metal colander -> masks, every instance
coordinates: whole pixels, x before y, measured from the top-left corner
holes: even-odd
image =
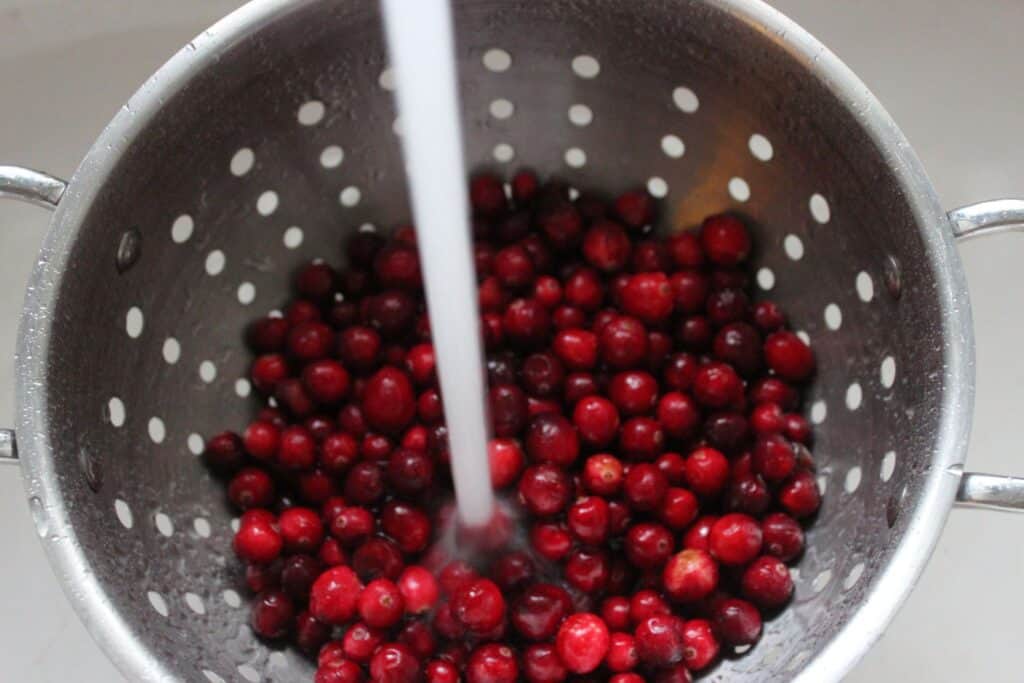
[[[28,289],[17,357],[20,457],[37,530],[70,598],[100,644],[132,681],[309,680],[313,664],[293,652],[269,648],[250,633],[239,564],[231,553],[233,513],[199,458],[204,436],[245,423],[254,410],[242,333],[246,322],[283,304],[291,271],[314,256],[344,259],[338,248],[350,231],[393,225],[409,216],[380,17],[372,0],[268,0],[247,5],[187,45],[123,107],[68,183],[13,167],[0,168],[0,191],[57,207]],[[796,575],[796,597],[751,651],[728,658],[709,677],[821,681],[841,677],[882,631],[925,564],[954,498],[1012,506],[1022,501],[1018,481],[962,474],[973,396],[973,345],[969,306],[953,234],[1020,225],[1021,203],[988,203],[947,217],[906,141],[871,94],[838,60],[798,27],[764,5],[736,0],[577,0],[559,3],[459,0],[455,7],[467,157],[471,166],[507,172],[523,164],[583,187],[619,191],[643,182],[663,203],[662,231],[687,229],[709,213],[727,210],[745,214],[757,235],[756,286],[780,300],[817,352],[820,370],[807,398],[825,502]]]

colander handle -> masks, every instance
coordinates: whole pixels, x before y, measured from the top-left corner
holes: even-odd
[[[56,208],[67,187],[67,182],[45,173],[21,167],[0,165],[0,197],[9,197],[29,202],[50,209]]]
[[[951,211],[948,216],[951,222],[954,238],[960,240],[1012,231],[1024,231],[1024,200],[1003,199],[987,201],[966,206]],[[1024,478],[966,472],[962,473],[957,493],[957,505],[966,507],[1018,511],[1024,511]]]

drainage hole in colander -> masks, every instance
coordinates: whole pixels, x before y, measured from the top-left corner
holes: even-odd
[[[764,291],[769,291],[775,287],[775,277],[774,273],[770,268],[762,267],[757,272],[756,277],[756,281],[759,287]]]
[[[240,594],[232,589],[225,589],[222,593],[223,601],[230,607],[235,608],[239,608],[242,603]]]
[[[106,417],[112,426],[116,427],[120,427],[125,423],[126,416],[124,403],[117,397],[111,397],[106,404]]]
[[[501,163],[506,163],[514,159],[515,155],[515,151],[513,147],[506,143],[498,143],[493,149],[492,153],[495,160]]]
[[[828,202],[821,194],[815,193],[809,198],[809,206],[810,212],[815,221],[821,224],[825,224],[829,222],[830,218],[830,208]]]
[[[198,536],[202,538],[209,538],[212,530],[209,522],[205,518],[199,517],[193,521],[193,529]]]
[[[855,412],[862,404],[863,392],[859,383],[855,382],[849,385],[846,392],[845,402],[848,409]]]
[[[515,108],[512,102],[504,98],[500,98],[492,101],[489,106],[490,115],[495,118],[501,120],[510,118],[514,113]]]
[[[673,134],[668,134],[663,137],[661,141],[661,148],[665,155],[671,158],[681,158],[685,153],[685,145],[682,139]]]
[[[850,590],[857,583],[864,571],[866,565],[862,562],[859,562],[852,567],[843,581],[843,586],[844,590]]]
[[[323,119],[326,111],[325,105],[321,102],[316,100],[311,100],[302,104],[299,108],[297,114],[298,121],[301,125],[310,126],[317,124]]]
[[[883,387],[887,389],[892,387],[895,381],[896,367],[896,363],[894,357],[888,356],[882,360],[880,367],[880,381]]]
[[[759,160],[767,162],[772,159],[774,152],[771,142],[762,134],[756,133],[749,138],[748,147],[752,155]]]
[[[144,325],[144,316],[140,308],[133,306],[127,311],[125,319],[125,329],[130,338],[138,338],[142,333]]]
[[[214,672],[205,668],[202,672],[207,679],[210,683],[226,683],[225,679],[220,676]]]
[[[303,230],[297,226],[288,227],[283,234],[282,239],[284,246],[289,249],[296,249],[302,244],[304,237]]]
[[[205,445],[201,436],[196,433],[191,433],[187,438],[187,446],[190,452],[194,455],[202,455]]]
[[[279,198],[276,192],[272,190],[267,190],[260,194],[256,203],[257,212],[263,216],[269,216],[275,212],[279,205]]]
[[[255,298],[256,290],[252,282],[244,282],[239,285],[237,292],[237,300],[243,305],[248,305],[252,303]]]
[[[324,168],[331,169],[339,167],[344,159],[344,151],[339,145],[331,145],[324,148],[321,153],[319,161]]]
[[[749,185],[743,178],[737,177],[732,177],[728,183],[728,191],[731,197],[737,201],[742,202],[749,200],[751,193]]]
[[[176,364],[180,358],[181,349],[180,344],[174,337],[168,337],[164,342],[162,349],[162,354],[165,361],[169,364]]]
[[[874,298],[874,285],[871,277],[866,271],[862,271],[856,276],[855,285],[859,297],[864,303],[868,303]]]
[[[194,222],[190,215],[184,214],[174,220],[171,227],[171,233],[172,241],[178,244],[181,244],[189,240],[194,230]]]
[[[232,157],[230,161],[230,170],[232,174],[239,177],[248,173],[253,167],[255,158],[253,150],[246,147],[238,150]]]
[[[580,168],[584,166],[587,160],[585,152],[582,149],[575,147],[567,149],[564,156],[566,164],[573,168]]]
[[[810,336],[806,331],[802,330],[798,330],[795,334],[806,344],[810,345]]]
[[[154,591],[148,591],[147,594],[148,601],[154,610],[163,617],[167,617],[169,613],[168,607],[166,602],[162,595]]]
[[[206,609],[201,597],[194,593],[189,592],[185,594],[184,599],[188,607],[196,614],[203,615],[206,613]]]
[[[888,482],[891,478],[895,469],[897,457],[895,451],[890,450],[884,454],[880,469],[880,477],[883,482]]]
[[[511,55],[505,50],[498,48],[491,48],[483,54],[482,61],[486,69],[493,72],[499,73],[507,71],[510,67],[512,62]]]
[[[575,57],[572,61],[572,69],[577,76],[587,79],[594,79],[600,72],[600,65],[597,59],[590,55],[583,54]]]
[[[163,442],[166,436],[166,429],[164,423],[161,418],[155,416],[150,418],[147,425],[147,431],[150,438],[154,443],[159,444]]]
[[[217,372],[215,364],[212,361],[206,360],[200,363],[198,371],[200,377],[202,381],[208,384],[213,382],[216,378]]]
[[[812,590],[816,593],[821,592],[830,582],[832,578],[832,574],[831,570],[827,569],[819,573],[814,579],[811,584]]]
[[[237,533],[240,527],[240,518],[236,517],[231,520],[230,524],[230,528],[231,528],[233,532]]]
[[[842,313],[840,307],[834,303],[830,303],[825,307],[824,314],[824,318],[826,325],[829,329],[834,331],[839,329],[842,324]]]
[[[244,398],[249,396],[251,392],[251,384],[249,380],[244,378],[240,378],[235,381],[234,390],[237,396],[241,398]]]
[[[386,67],[380,74],[378,78],[378,83],[381,88],[387,91],[393,91],[395,87],[394,73],[392,68]]]
[[[783,243],[784,250],[787,256],[792,260],[800,260],[804,254],[804,246],[802,241],[797,235],[789,234],[784,238]]]
[[[818,425],[825,421],[827,414],[827,403],[823,400],[817,400],[812,404],[810,412],[810,419],[813,424]]]
[[[825,474],[819,474],[816,478],[819,494],[823,496],[826,492],[828,487],[828,476]]]
[[[208,275],[213,276],[219,275],[224,269],[226,262],[226,258],[223,252],[219,249],[215,249],[208,254],[205,263],[205,269]]]
[[[699,100],[695,92],[689,88],[684,86],[678,86],[673,91],[672,95],[673,101],[678,108],[685,113],[691,114],[696,112],[699,107]]]
[[[339,195],[339,201],[343,206],[351,208],[359,204],[361,197],[361,192],[359,188],[355,186],[349,186],[344,188]]]
[[[568,117],[571,123],[576,126],[583,127],[589,125],[593,119],[593,113],[590,107],[584,104],[573,104],[568,111]]]
[[[171,520],[165,513],[159,512],[154,515],[154,523],[159,533],[165,537],[169,537],[173,534],[174,528]]]
[[[862,471],[860,466],[854,466],[847,472],[844,483],[844,488],[847,493],[852,494],[857,490],[861,482],[862,476]]]
[[[251,683],[258,683],[260,676],[259,672],[254,668],[252,666],[243,664],[237,667],[239,674],[245,679]]]
[[[647,188],[649,193],[656,198],[663,198],[667,195],[669,190],[667,182],[662,178],[656,176],[651,178],[647,182]]]

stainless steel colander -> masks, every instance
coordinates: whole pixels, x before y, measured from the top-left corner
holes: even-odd
[[[17,357],[18,439],[28,498],[40,537],[72,602],[100,644],[131,681],[309,680],[313,666],[295,653],[270,649],[251,636],[240,591],[240,568],[231,554],[232,512],[198,458],[206,434],[244,423],[253,409],[241,333],[246,322],[284,302],[289,271],[314,256],[335,255],[346,234],[370,223],[386,227],[409,216],[379,15],[373,0],[267,0],[249,4],[195,39],[149,80],[105,129],[69,183],[15,167],[0,167],[0,192],[56,208],[26,296]],[[922,571],[954,500],[992,507],[1024,508],[1024,481],[962,473],[971,417],[974,376],[970,307],[954,239],[977,233],[1024,227],[1024,202],[989,202],[946,214],[904,137],[863,84],[812,37],[764,4],[734,0],[576,0],[560,3],[458,0],[456,18],[468,162],[506,172],[522,163],[584,187],[618,190],[642,182],[665,203],[663,231],[686,229],[707,213],[730,209],[749,216],[757,236],[757,284],[784,304],[817,351],[820,369],[806,407],[815,426],[824,506],[799,569],[795,600],[751,651],[723,662],[711,678],[824,681],[841,677],[880,634]],[[13,433],[0,433],[0,449],[14,460]]]

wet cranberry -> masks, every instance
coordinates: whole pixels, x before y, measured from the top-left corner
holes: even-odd
[[[247,336],[249,343],[257,353],[269,353],[281,351],[284,347],[286,337],[290,326],[286,319],[279,317],[266,317],[258,320],[250,326]]]
[[[361,507],[352,506],[342,509],[329,523],[330,531],[333,536],[343,543],[353,544],[363,540],[371,534],[375,527],[374,517],[370,511]]]
[[[307,429],[301,426],[290,426],[282,431],[280,444],[278,452],[278,461],[284,467],[290,469],[305,469],[311,467],[316,461],[316,446],[315,441]]]
[[[636,510],[649,511],[655,510],[662,502],[668,490],[668,482],[664,475],[655,465],[648,463],[641,463],[632,466],[624,478],[624,491],[627,502]]]
[[[571,370],[587,370],[592,368],[596,365],[598,357],[598,338],[594,333],[583,329],[573,328],[575,329],[563,329],[556,334],[552,348],[557,357]]]
[[[710,261],[718,265],[729,266],[737,265],[745,261],[751,250],[751,239],[748,230],[739,219],[727,214],[719,214],[706,219],[701,227],[701,243]]]
[[[379,250],[374,259],[373,266],[374,273],[378,281],[383,287],[416,290],[421,286],[421,273],[418,255],[413,246],[393,243]]]
[[[476,213],[492,217],[506,207],[506,199],[502,183],[496,176],[489,174],[481,174],[471,179],[469,192],[471,205]]]
[[[333,292],[337,275],[332,267],[322,262],[316,262],[305,265],[295,276],[295,289],[300,296],[310,300],[321,301],[329,298]]]
[[[346,366],[360,370],[366,370],[374,365],[381,347],[381,339],[377,331],[369,327],[357,326],[351,326],[342,331],[338,336],[338,354]]]
[[[702,352],[710,347],[713,335],[713,329],[708,319],[701,315],[692,315],[683,319],[675,328],[675,336],[678,342],[687,350],[693,352]]]
[[[814,477],[809,471],[799,471],[783,484],[778,493],[778,500],[783,509],[797,519],[804,519],[814,514],[820,506],[821,496]]]
[[[524,552],[514,551],[501,556],[493,565],[491,571],[492,577],[503,591],[512,591],[532,582],[535,575],[535,565],[531,556]]]
[[[655,324],[667,319],[673,310],[673,292],[666,274],[660,273],[641,273],[631,276],[621,293],[623,310],[628,314],[637,318],[646,323]]]
[[[698,369],[694,379],[693,388],[694,396],[701,404],[714,408],[723,408],[741,396],[743,391],[742,381],[730,365],[722,363],[711,363]]]
[[[609,679],[609,683],[646,683],[646,679],[638,674],[630,672],[628,673],[622,673],[616,674]]]
[[[706,304],[706,316],[712,324],[719,327],[743,320],[747,317],[749,310],[749,300],[743,289],[729,288],[714,290],[708,297]]]
[[[579,244],[583,233],[583,221],[576,207],[567,202],[558,202],[542,211],[536,218],[538,225],[552,247],[560,251],[567,251]]]
[[[283,547],[283,539],[275,526],[264,520],[247,523],[243,522],[234,538],[233,547],[236,554],[242,559],[255,564],[268,564],[279,556]]]
[[[585,312],[592,312],[600,308],[605,294],[599,275],[593,269],[585,268],[579,268],[566,279],[564,287],[564,296],[566,304],[580,309]]]
[[[669,615],[656,615],[648,618],[639,623],[634,632],[635,644],[640,661],[655,668],[663,668],[672,666],[683,661],[685,648],[683,642],[682,634],[677,626],[677,618]]]
[[[572,546],[572,538],[567,530],[554,523],[543,523],[532,526],[530,534],[530,542],[532,547],[540,556],[552,561],[559,561],[567,555]]]
[[[362,437],[367,430],[366,420],[362,410],[358,405],[352,404],[348,404],[339,411],[338,418],[338,422],[340,429],[356,437]]]
[[[313,302],[299,299],[292,302],[285,311],[285,318],[291,327],[304,323],[314,321],[319,321],[321,318],[319,307]]]
[[[489,391],[490,412],[495,434],[499,437],[510,437],[517,436],[526,425],[527,413],[527,404],[526,397],[517,386],[510,384],[502,384],[497,386],[493,386]]]
[[[561,661],[569,671],[578,674],[590,673],[599,667],[606,655],[610,644],[610,635],[607,627],[597,615],[589,613],[579,613],[571,616],[565,620],[559,629],[555,643],[556,650]]]
[[[366,680],[365,675],[359,665],[349,659],[339,658],[329,660],[319,666],[315,674],[314,683],[362,683]]]
[[[662,370],[662,381],[667,389],[682,392],[688,391],[692,386],[698,370],[698,363],[696,357],[688,353],[677,353],[668,358]]]
[[[499,587],[488,579],[477,579],[467,583],[454,592],[451,599],[451,607],[453,616],[471,632],[484,633],[498,626],[505,618],[506,606],[504,597]]]
[[[533,298],[543,305],[545,308],[554,309],[561,303],[563,294],[561,284],[557,278],[550,276],[539,276],[534,283]]]
[[[280,442],[281,432],[279,428],[269,422],[258,420],[249,424],[243,435],[243,441],[246,452],[254,458],[266,461],[276,457]]]
[[[558,655],[554,646],[549,644],[534,644],[526,648],[523,655],[523,672],[528,683],[560,683],[568,678],[568,671]]]
[[[344,495],[347,500],[357,505],[367,505],[377,502],[384,494],[385,484],[383,470],[377,463],[364,461],[356,464],[349,471],[345,479],[344,488]]]
[[[659,519],[667,526],[674,531],[683,531],[695,520],[698,510],[698,500],[692,492],[684,488],[670,487],[667,491],[658,510]]]
[[[783,513],[773,513],[766,516],[762,521],[762,528],[764,548],[765,552],[780,559],[784,562],[788,562],[796,558],[803,551],[804,541],[804,533],[799,524],[791,517]]]
[[[753,319],[756,326],[764,333],[773,332],[783,327],[786,323],[786,319],[784,314],[775,302],[769,301],[762,301],[755,304],[753,311]]]
[[[701,312],[704,308],[710,289],[709,281],[706,275],[701,272],[693,270],[683,270],[672,274],[669,279],[669,284],[672,295],[674,310],[686,314],[693,314]]]
[[[783,481],[794,471],[796,464],[796,457],[792,444],[780,435],[772,434],[758,439],[752,452],[752,462],[753,470],[762,476],[766,481],[774,483]]]
[[[644,190],[634,190],[622,194],[615,200],[614,207],[616,213],[627,227],[637,230],[653,222],[655,214],[655,203],[653,197]]]
[[[407,375],[397,368],[391,367],[384,367],[372,376],[367,382],[362,395],[363,409],[370,427],[386,432],[397,432],[408,425],[415,415],[416,411],[415,395]]]
[[[258,391],[265,394],[272,393],[277,383],[289,375],[288,363],[282,354],[266,354],[257,358],[253,363],[250,370],[250,375],[253,387]]]
[[[633,624],[638,624],[644,621],[651,616],[662,615],[671,615],[671,610],[667,603],[655,591],[648,589],[643,589],[636,592],[630,599],[630,618]]]
[[[253,603],[250,622],[254,632],[262,638],[275,639],[285,636],[292,627],[295,614],[293,603],[289,597],[280,591],[270,591],[259,594]]]
[[[432,522],[426,512],[415,506],[393,500],[384,505],[381,515],[381,529],[396,542],[401,551],[407,554],[413,554],[425,550],[431,540]]]
[[[406,645],[399,643],[390,643],[383,646],[375,652],[370,661],[370,672],[372,680],[376,683],[414,683],[420,679],[420,663],[413,653]]]
[[[655,419],[644,417],[635,417],[625,421],[620,430],[619,445],[624,454],[634,459],[643,460],[652,460],[658,456],[664,444],[664,433],[659,423]]]
[[[594,496],[579,498],[569,509],[567,516],[567,525],[570,531],[580,542],[593,545],[600,544],[608,538],[610,526],[608,503],[602,498]]]
[[[610,635],[609,649],[605,659],[605,666],[613,672],[623,672],[630,671],[638,665],[639,659],[633,636],[627,633],[615,632]]]
[[[488,445],[488,451],[492,486],[496,489],[503,489],[513,484],[518,479],[523,467],[525,460],[522,450],[517,441],[510,439],[492,439]]]
[[[703,248],[697,235],[692,232],[680,232],[669,237],[666,241],[666,247],[675,266],[679,268],[696,268],[704,265],[704,255]]]
[[[618,434],[619,424],[619,414],[614,404],[609,400],[599,396],[588,396],[578,401],[573,411],[573,422],[582,440],[590,446],[599,447],[610,445]]]
[[[503,248],[496,253],[493,263],[494,273],[503,286],[513,289],[525,287],[533,282],[536,275],[533,262],[525,249],[517,245],[511,245]]]
[[[659,456],[655,463],[665,476],[671,486],[680,486],[685,484],[685,459],[679,453],[673,452],[666,452]]]
[[[780,559],[766,555],[756,559],[744,570],[741,580],[742,593],[745,597],[766,610],[780,607],[788,601],[793,591],[793,582],[788,568]]]
[[[598,332],[601,357],[612,368],[623,369],[635,367],[645,360],[648,352],[648,341],[647,332],[642,323],[635,319],[627,316],[619,316],[607,324]]]
[[[559,393],[565,376],[564,368],[556,356],[547,352],[530,354],[525,360],[521,368],[521,380],[523,386],[530,395],[538,397],[550,397]]]
[[[527,348],[536,347],[545,341],[549,333],[551,325],[550,317],[546,309],[533,299],[517,299],[510,304],[505,311],[503,318],[504,331],[509,341],[515,345]]]
[[[564,571],[566,581],[572,586],[586,594],[600,592],[606,589],[610,578],[610,561],[608,555],[602,550],[598,550],[581,548],[573,551],[569,554]]]
[[[375,651],[384,641],[386,633],[380,629],[374,628],[363,622],[358,622],[348,627],[343,640],[343,651],[345,656],[354,661],[367,664]]]
[[[513,604],[510,611],[510,618],[512,625],[521,636],[534,641],[546,640],[554,636],[561,622],[572,610],[572,602],[568,593],[563,589],[552,584],[539,583],[528,587]]]
[[[575,428],[570,421],[560,415],[550,414],[542,414],[534,418],[529,425],[525,439],[526,449],[532,460],[539,463],[546,463],[566,467],[576,460],[579,453],[579,439]]]
[[[662,242],[650,239],[638,242],[634,248],[631,260],[631,269],[637,273],[652,273],[669,271],[673,265],[670,254]]]
[[[402,552],[396,544],[388,539],[380,537],[372,537],[361,544],[353,554],[351,566],[362,579],[367,580],[383,577],[395,580],[399,577],[404,567]]]
[[[301,361],[311,361],[327,356],[331,348],[334,337],[333,333],[329,326],[319,322],[311,321],[294,326],[288,333],[286,344],[289,353],[295,358]]]
[[[727,460],[721,452],[713,448],[701,447],[690,453],[686,460],[685,472],[687,485],[697,495],[707,497],[713,497],[722,491],[727,482],[729,474],[729,465]]]
[[[470,565],[460,560],[455,560],[445,565],[438,577],[439,582],[445,593],[450,596],[479,577],[475,569]]]
[[[733,598],[727,598],[714,601],[711,607],[711,622],[715,632],[724,643],[733,646],[751,645],[757,641],[760,636],[762,624],[760,615],[756,607],[747,601]]]
[[[357,575],[348,567],[339,566],[328,569],[316,579],[312,587],[310,597],[310,610],[314,617],[327,624],[342,625],[349,621],[355,614],[362,586]]]
[[[244,462],[243,440],[235,433],[228,430],[212,437],[206,442],[203,455],[205,463],[216,472],[223,473],[230,473],[238,469]]]
[[[776,434],[782,432],[785,428],[786,423],[782,409],[777,403],[771,402],[764,402],[757,404],[751,412],[749,421],[751,427],[756,434],[761,435]]]
[[[719,412],[708,417],[704,424],[704,435],[709,445],[724,452],[732,454],[746,447],[749,434],[749,424],[742,414],[727,412]]]
[[[317,512],[309,508],[293,507],[282,512],[278,520],[279,527],[285,550],[289,552],[313,552],[318,548],[323,538],[323,528],[320,516]]]
[[[418,493],[427,490],[433,482],[434,466],[432,459],[423,452],[404,448],[399,448],[392,453],[389,459],[387,471],[388,482],[394,490],[409,495]]]
[[[718,564],[707,551],[695,549],[686,549],[671,557],[665,565],[662,575],[662,582],[666,593],[674,600],[681,602],[692,602],[700,600],[711,594],[717,588],[719,577]]]
[[[674,541],[671,532],[665,527],[659,524],[642,522],[633,526],[628,530],[624,545],[627,557],[632,565],[640,569],[653,569],[661,566],[668,559],[674,548]]]
[[[399,591],[398,586],[388,579],[376,579],[367,584],[360,594],[357,606],[359,615],[369,627],[384,629],[389,628],[397,623],[404,613],[404,600]]]
[[[712,348],[715,356],[719,359],[730,364],[741,374],[748,377],[754,375],[760,370],[762,362],[762,343],[759,333],[749,324],[741,322],[735,322],[727,325],[719,330],[714,339]]]
[[[700,411],[695,401],[687,394],[679,392],[669,392],[662,395],[657,404],[656,416],[663,429],[668,436],[675,439],[688,439],[694,435],[699,424],[700,418]]]
[[[622,487],[624,476],[622,462],[610,454],[596,454],[587,459],[583,471],[583,483],[587,490],[597,495],[608,496],[616,494]]]
[[[489,643],[478,647],[472,654],[469,660],[466,671],[468,683],[514,683],[518,680],[519,668],[514,652],[508,646],[496,643]]]
[[[801,415],[791,413],[784,416],[785,425],[784,430],[785,435],[792,440],[806,445],[810,443],[812,434],[811,427],[807,420]]]
[[[275,499],[275,488],[272,478],[264,471],[257,468],[246,468],[237,473],[229,483],[227,492],[229,500],[237,507],[243,510],[247,510],[255,507],[262,508],[271,506]]]
[[[594,223],[585,236],[583,244],[583,254],[588,263],[599,270],[610,273],[622,270],[628,264],[632,247],[628,237],[622,227],[610,220],[602,220]]]
[[[771,495],[763,479],[758,474],[744,474],[733,478],[728,487],[725,506],[729,511],[740,512],[753,516],[760,516],[767,510],[771,503]]]
[[[755,558],[760,552],[763,540],[761,528],[755,519],[743,513],[730,513],[719,518],[712,526],[708,540],[710,554],[723,564],[733,566],[746,564]]]
[[[427,612],[433,608],[437,602],[439,594],[439,586],[432,573],[422,567],[412,565],[404,570],[398,580],[397,585],[403,599],[406,612],[413,614],[421,614]]]
[[[452,663],[440,659],[430,661],[426,666],[424,672],[426,683],[458,683],[460,679],[459,669]]]
[[[767,365],[780,377],[784,380],[794,382],[800,382],[805,380],[814,372],[815,362],[813,352],[796,334],[788,331],[780,331],[769,335],[764,344],[764,355]]]
[[[693,678],[691,674],[684,663],[680,663],[671,667],[658,671],[654,679],[654,683],[693,683]]]
[[[408,621],[398,632],[397,641],[405,645],[421,660],[425,659],[434,655],[437,649],[437,638],[433,629],[424,621]]]
[[[654,408],[658,393],[657,381],[649,373],[641,371],[618,372],[610,381],[607,390],[610,399],[624,415],[630,416],[648,413]]]
[[[697,519],[686,532],[683,537],[683,547],[687,549],[697,549],[707,551],[709,550],[709,538],[711,528],[719,517],[712,515],[706,515]]]

